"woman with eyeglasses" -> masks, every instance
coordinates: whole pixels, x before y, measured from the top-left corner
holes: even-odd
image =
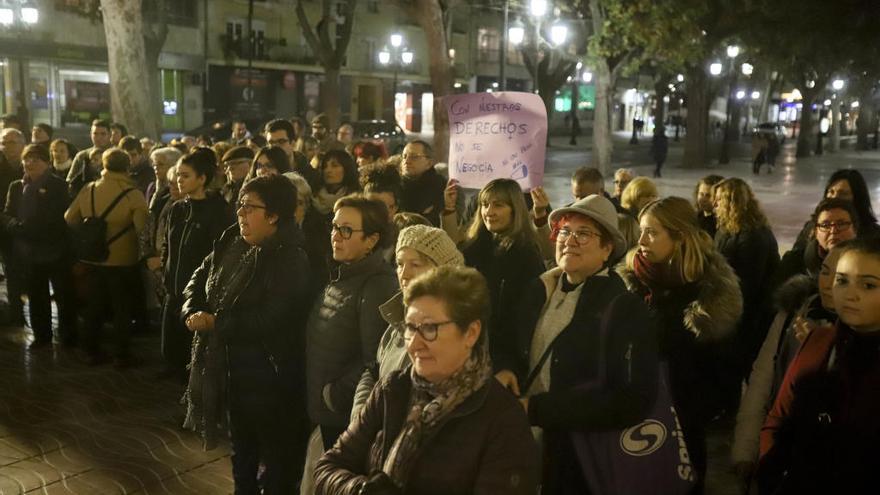
[[[617,213],[611,201],[600,195],[592,195],[549,214],[556,245],[556,266],[529,285],[518,313],[516,335],[517,351],[511,361],[496,363],[503,368],[497,375],[520,399],[533,427],[541,428],[543,461],[542,489],[545,493],[564,494],[590,493],[590,473],[582,473],[581,462],[593,462],[580,458],[574,443],[579,433],[628,427],[644,419],[656,395],[658,368],[655,328],[644,303],[628,291],[620,276],[610,269],[626,252],[625,241],[617,226]],[[599,380],[604,373],[605,379],[596,388],[585,385]],[[607,344],[603,345],[603,332],[608,332]]]
[[[160,378],[170,378],[182,382],[186,379],[186,366],[189,362],[192,336],[180,318],[180,312],[183,304],[184,290],[192,275],[212,249],[213,244],[234,221],[234,215],[231,208],[218,192],[207,190],[216,170],[216,158],[212,150],[203,147],[196,149],[180,158],[176,166],[175,181],[179,194],[185,199],[173,203],[164,226],[164,244],[160,249],[165,295],[163,311],[161,348],[163,360],[163,370],[159,373]]]
[[[403,302],[406,308],[401,332],[412,366],[393,372],[379,382],[358,417],[351,423],[335,445],[319,461],[316,470],[317,494],[362,495],[391,495],[408,493],[426,495],[492,494],[531,495],[536,493],[537,460],[527,418],[515,398],[493,379],[485,329],[489,299],[488,289],[484,278],[474,269],[442,265],[412,280],[404,291]]]
[[[745,379],[763,341],[774,314],[771,301],[772,295],[771,282],[779,264],[779,253],[778,244],[758,201],[747,183],[740,178],[728,178],[718,183],[714,188],[714,210],[716,214],[718,230],[714,239],[717,250],[724,256],[738,277],[743,298],[743,310],[739,325],[739,330],[731,341],[727,351],[721,357],[724,371],[722,387],[726,387],[727,400],[726,409],[731,412],[737,409],[743,381]]]
[[[806,275],[814,280],[819,272],[822,261],[831,249],[843,242],[862,236],[857,212],[852,202],[839,198],[825,198],[817,205],[808,223],[812,228],[807,242],[801,246],[796,245],[783,256],[774,276],[773,287],[780,287],[793,277],[800,275]]]
[[[256,177],[262,177],[270,175],[282,175],[290,171],[290,162],[287,153],[279,146],[270,145],[262,148],[255,155],[245,181],[249,181]]]
[[[227,413],[231,433],[233,474],[236,493],[296,493],[303,464],[308,432],[308,423],[302,397],[304,393],[304,326],[308,312],[309,265],[302,247],[302,235],[295,223],[296,191],[284,176],[258,177],[242,186],[237,209],[237,224],[225,231],[193,275],[184,293],[185,301],[181,314],[188,329],[194,333],[190,377],[185,399],[187,414],[184,427],[198,431],[203,435],[206,449],[214,448],[225,431]]]
[[[330,281],[316,300],[309,317],[306,342],[307,398],[309,415],[313,423],[319,425],[325,449],[332,445],[348,424],[356,387],[364,369],[375,366],[377,350],[385,325],[378,308],[398,290],[397,281],[390,267],[382,258],[382,251],[391,241],[390,226],[386,205],[379,200],[369,199],[361,194],[354,194],[339,199],[335,204],[330,236],[334,266],[331,270]]]
[[[699,486],[703,484],[707,465],[706,426],[720,411],[723,403],[718,384],[717,356],[726,339],[735,333],[742,310],[742,297],[736,276],[723,256],[716,249],[712,240],[697,222],[695,209],[687,199],[676,197],[667,197],[650,203],[641,210],[639,218],[641,232],[638,248],[629,252],[625,265],[617,269],[631,292],[637,293],[647,303],[657,327],[659,357],[668,363],[670,389]]]

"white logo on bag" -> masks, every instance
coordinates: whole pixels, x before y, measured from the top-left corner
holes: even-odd
[[[666,439],[667,435],[667,428],[661,422],[650,419],[624,430],[621,434],[620,439],[620,446],[623,451],[632,456],[646,456],[656,451],[662,446]]]

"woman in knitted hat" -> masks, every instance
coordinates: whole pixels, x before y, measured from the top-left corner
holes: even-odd
[[[404,318],[403,292],[411,280],[435,267],[445,265],[464,266],[464,258],[446,232],[440,229],[424,225],[415,225],[402,229],[399,234],[395,251],[398,282],[401,290],[390,299],[379,307],[380,314],[389,324],[381,340],[377,353],[378,369],[365,369],[356,390],[351,418],[356,418],[376,382],[394,370],[403,369],[409,362],[402,333],[399,330]]]
[[[518,345],[515,353],[501,356],[506,360],[496,363],[498,380],[519,396],[533,426],[543,428],[543,492],[558,494],[594,493],[597,481],[581,468],[585,462],[575,444],[578,434],[630,427],[645,418],[656,394],[658,368],[655,329],[645,304],[629,292],[621,278],[610,268],[625,254],[625,241],[617,226],[617,214],[612,202],[601,195],[592,195],[549,214],[556,246],[556,267],[546,272],[526,288],[519,310],[517,333],[510,338]]]

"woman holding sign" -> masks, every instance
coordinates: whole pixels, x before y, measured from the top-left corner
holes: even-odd
[[[490,289],[491,310],[489,348],[494,363],[513,352],[511,339],[504,336],[510,334],[515,323],[512,310],[522,301],[523,289],[544,271],[544,265],[534,225],[519,184],[512,179],[495,179],[480,190],[477,200],[479,210],[467,228],[459,226],[455,208],[457,197],[457,186],[453,183],[447,188],[445,196],[445,210],[442,220],[443,227],[454,240],[462,239],[459,246],[465,257],[466,265],[475,268],[486,277]]]

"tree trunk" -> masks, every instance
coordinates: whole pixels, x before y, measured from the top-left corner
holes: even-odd
[[[104,28],[108,52],[112,114],[114,119],[125,123],[132,134],[159,137],[161,130],[161,122],[158,101],[151,101],[152,90],[150,82],[155,73],[149,73],[147,64],[142,13],[142,0],[101,0]]]
[[[833,102],[831,110],[832,117],[831,128],[831,135],[829,141],[828,151],[831,153],[837,152],[840,148],[840,110],[841,100],[837,99],[832,99]]]
[[[708,149],[707,145],[708,127],[709,96],[707,86],[706,75],[701,65],[688,68],[687,101],[687,133],[685,139],[684,153],[682,167],[687,168],[702,168],[708,163]]]
[[[596,63],[594,76],[595,84],[595,108],[593,126],[593,140],[592,163],[603,175],[607,175],[611,170],[613,143],[611,127],[611,114],[613,95],[613,86],[612,76],[607,63],[604,59],[599,58]]]
[[[660,126],[666,127],[666,106],[664,99],[669,93],[668,85],[671,79],[670,77],[658,76],[654,82],[655,102],[656,106],[653,113],[655,127]]]
[[[449,135],[449,126],[448,117],[444,103],[444,98],[451,93],[454,78],[453,69],[449,55],[447,34],[445,28],[443,10],[438,0],[417,0],[416,9],[417,19],[424,33],[429,52],[429,70],[433,95],[434,137],[434,145],[435,161],[444,162],[448,159]]]
[[[811,102],[809,105],[804,99],[798,133],[796,153],[796,158],[809,157],[811,154],[812,146],[811,144],[813,136],[813,113],[811,109]]]
[[[874,122],[876,110],[873,101],[873,95],[874,91],[871,83],[864,86],[859,93],[860,106],[856,124],[857,135],[856,146],[856,150],[868,150],[870,147],[868,138],[870,133],[873,132],[872,125]]]
[[[324,66],[324,76],[325,80],[321,90],[321,98],[323,113],[327,116],[332,129],[339,122],[340,110],[340,67],[336,66]]]

